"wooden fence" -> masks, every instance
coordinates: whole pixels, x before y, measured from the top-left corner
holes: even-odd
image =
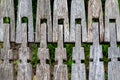
[[[0,0],[0,42],[3,42],[3,47],[1,50],[0,57],[1,61],[0,66],[0,80],[33,80],[33,74],[32,65],[28,62],[31,60],[32,56],[30,46],[27,45],[30,43],[39,44],[38,53],[38,59],[40,60],[40,64],[37,65],[36,70],[36,80],[68,80],[68,70],[67,66],[64,62],[64,60],[67,60],[66,48],[64,48],[64,43],[75,43],[75,47],[73,48],[72,57],[72,58],[74,62],[72,65],[71,72],[71,80],[105,80],[105,74],[104,63],[102,60],[104,56],[103,55],[102,45],[99,44],[102,43],[110,43],[110,46],[108,50],[108,60],[109,58],[108,67],[108,80],[119,80],[120,78],[120,50],[118,46],[117,48],[117,42],[120,42],[120,20],[119,7],[118,0],[106,0],[104,8],[105,10],[103,15],[103,9],[101,0],[89,0],[88,5],[87,12],[85,8],[85,4],[84,0],[72,0],[71,5],[71,7],[68,7],[68,2],[71,0],[54,0],[54,2],[52,6],[50,0],[37,0],[36,24],[36,27],[33,26],[33,17],[32,0],[18,0],[17,15],[15,18],[14,0]],[[47,45],[48,41],[50,43],[57,43],[57,47],[55,50],[55,59],[53,60],[57,61],[57,63],[54,67],[53,72],[53,78],[51,78],[51,69],[50,65],[45,62],[50,59],[50,53],[48,47],[47,49]],[[84,49],[81,45],[83,44],[81,43],[92,43],[90,50],[89,75],[86,71],[85,63],[81,62],[86,59],[85,58]],[[15,75],[15,67],[13,63],[11,62],[15,60],[19,60],[21,62],[17,65],[18,67],[17,71],[17,75]],[[15,45],[20,44],[20,45],[19,49],[15,51],[16,46],[13,47],[13,42]],[[19,57],[15,59],[15,56],[14,56],[17,51]],[[24,17],[25,19],[26,17],[27,21],[25,24],[23,21]],[[7,18],[9,21],[9,23],[4,22]]]

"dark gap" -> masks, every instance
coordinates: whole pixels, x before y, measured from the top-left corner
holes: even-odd
[[[63,60],[64,65],[67,61],[68,60],[63,59]]]
[[[111,62],[111,58],[110,59],[109,57],[108,62]]]
[[[4,17],[3,19],[3,23],[10,24],[10,17]]]
[[[116,21],[116,19],[109,19],[110,24],[111,23],[115,23]]]
[[[93,62],[93,59],[90,59],[90,62]]]
[[[13,63],[15,61],[11,59],[10,58],[9,63]]]
[[[118,57],[118,61],[120,61],[120,57]]]
[[[81,63],[85,63],[85,60],[81,60]]]
[[[102,62],[105,61],[101,58],[99,59],[101,63]]]
[[[94,18],[93,17],[92,22],[99,22],[99,18]]]
[[[58,24],[61,25],[59,24],[64,24],[64,19],[58,19]]]
[[[37,60],[37,63],[40,64],[40,60]]]
[[[28,18],[26,17],[22,17],[22,23],[27,23],[28,25]]]
[[[41,23],[39,24],[46,23],[47,23],[47,19],[41,19]]]
[[[46,63],[47,64],[49,64],[49,60],[47,58]]]
[[[74,65],[76,62],[74,59],[73,61]]]
[[[27,62],[28,63],[30,63],[32,61],[28,59]]]
[[[77,18],[76,20],[75,18],[75,24],[81,24],[81,18]]]

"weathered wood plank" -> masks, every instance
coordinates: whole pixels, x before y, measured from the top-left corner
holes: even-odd
[[[47,38],[46,40],[47,32],[47,25],[48,24],[45,23],[41,24],[41,35],[40,48],[38,50],[38,57],[40,60],[41,64],[39,64],[37,65],[36,74],[36,80],[50,80],[50,67],[47,63],[46,65],[46,60],[50,59],[49,58],[49,49],[47,49]]]
[[[81,47],[81,25],[79,24],[75,26],[76,28],[76,33],[75,37],[76,35],[75,39],[76,37],[75,46],[73,49],[73,57],[72,57],[74,61],[75,59],[75,64],[72,64],[72,74],[71,79],[74,80],[86,80],[86,75],[85,64],[81,62],[81,61],[85,59],[84,53],[84,49],[85,48]]]
[[[70,26],[70,42],[75,42],[75,31],[76,33],[75,29],[75,25],[77,24],[81,24],[82,26],[82,41],[85,42],[87,41],[87,34],[86,21],[85,11],[85,7],[84,0],[72,0],[71,7],[71,17],[70,21],[71,19],[70,23],[71,21]]]
[[[93,44],[90,48],[90,59],[92,59],[94,60],[90,62],[89,69],[89,80],[104,80],[104,65],[102,61],[99,60],[102,58],[103,58],[102,50],[102,46],[99,45],[99,34],[98,27],[98,23],[94,23],[92,24],[93,28]]]
[[[64,26],[64,40],[65,42],[69,42],[69,25],[68,12],[68,7],[67,0],[54,0],[54,4],[53,17],[53,42],[57,42],[58,38],[58,28],[59,30],[58,25],[59,21],[60,21],[64,22],[62,23]]]
[[[10,60],[14,59],[13,58],[13,53],[11,49],[10,48],[10,35],[9,37],[10,33],[9,35],[10,29],[9,31],[10,25],[11,24],[6,24],[2,25],[4,26],[4,40],[3,38],[4,42],[3,45],[3,49],[1,49],[1,53],[0,57],[3,61],[2,65],[1,63],[0,66],[0,80],[14,80],[14,76],[13,65],[14,64],[10,63]]]
[[[67,49],[63,48],[63,25],[59,25],[58,28],[59,26],[58,33],[58,46],[55,50],[55,61],[58,61],[58,64],[54,66],[54,79],[52,80],[68,80],[68,74],[67,65],[63,64],[63,60],[66,60],[67,56],[66,55],[66,50]]]
[[[98,20],[96,21],[99,22],[99,29],[100,33],[99,31],[100,35],[100,41],[103,41],[104,39],[104,31],[103,20],[103,16],[102,5],[101,0],[89,0],[88,5],[88,42],[92,42],[93,38],[92,40],[93,36],[92,33],[93,29],[92,25],[94,21]]]
[[[22,19],[24,18],[29,21],[27,22],[26,22],[28,26],[28,42],[33,42],[34,40],[34,36],[33,23],[32,9],[32,0],[18,0],[18,7],[17,18],[17,22],[16,35],[16,43],[22,43],[22,22],[23,24]]]
[[[119,11],[119,7],[118,0],[106,0],[105,5],[105,41],[108,42],[110,41],[110,28],[109,27],[112,19],[115,21],[117,29],[117,41],[120,41],[120,34],[119,36],[120,28],[120,21],[119,23],[120,19],[119,15],[120,17]]]
[[[36,24],[36,42],[40,42],[40,38],[41,34],[40,36],[41,30],[41,24],[43,20],[46,20],[47,26],[47,32],[48,36],[47,34],[48,40],[46,41],[51,42],[52,42],[52,26],[51,15],[51,11],[50,0],[36,0],[38,1],[37,4],[37,11]]]
[[[13,0],[0,0],[0,41],[3,41],[4,31],[4,21],[5,23],[4,19],[7,18],[11,19],[10,20],[9,23],[10,21],[9,25],[10,23],[10,41],[13,41],[11,42],[15,41],[15,22],[14,9],[14,4]],[[8,20],[9,19],[5,20],[8,21]]]
[[[19,50],[19,55],[20,63],[18,65],[18,71],[17,80],[32,80],[32,67],[30,63],[28,63],[28,59],[29,61],[31,59],[31,55],[30,50],[27,46],[27,24],[22,24],[22,28],[23,26],[22,31],[22,44],[20,49]]]
[[[116,28],[117,30],[116,26],[117,28],[116,23],[110,23],[109,25],[110,29],[109,27],[110,31],[110,46],[108,50],[108,58],[112,60],[109,62],[108,63],[108,80],[119,80],[120,78],[119,74],[120,70],[120,66],[119,68],[120,64],[120,60],[119,62],[118,59],[120,56],[120,50],[117,46],[117,37],[116,30],[117,32]]]

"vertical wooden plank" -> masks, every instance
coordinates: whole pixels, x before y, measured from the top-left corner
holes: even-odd
[[[98,23],[99,21],[99,29],[100,33],[99,31],[100,35],[100,41],[103,41],[104,39],[104,31],[103,20],[103,16],[102,5],[101,0],[89,0],[88,5],[88,42],[92,42],[93,38],[92,40],[93,36],[92,33],[93,29],[92,24],[94,22],[96,22],[96,19]]]
[[[40,38],[41,34],[40,36],[41,31],[40,33],[41,25],[42,21],[45,20],[46,20],[47,26],[47,32],[48,36],[47,34],[48,40],[46,41],[51,42],[52,42],[52,26],[51,15],[51,11],[50,0],[37,0],[37,11],[36,24],[36,42],[40,42]]]
[[[18,71],[17,80],[32,80],[32,67],[30,63],[28,63],[28,59],[29,61],[31,59],[31,55],[30,50],[27,46],[27,24],[23,23],[25,24],[22,24],[22,28],[23,26],[22,31],[22,44],[20,49],[19,50],[19,57],[20,63],[18,65]]]
[[[67,0],[54,0],[54,4],[53,17],[53,42],[57,42],[58,38],[58,28],[59,30],[58,25],[59,21],[61,21],[62,19],[63,23],[62,23],[64,27],[64,40],[65,42],[69,42],[69,25],[68,12],[68,7]]]
[[[118,0],[106,0],[105,5],[105,41],[108,42],[110,41],[110,28],[109,28],[111,20],[113,19],[116,24],[117,32],[117,41],[120,41],[120,34],[119,36],[120,28],[120,23],[119,25],[120,21],[119,23],[120,19],[119,14],[120,16],[119,11],[119,7]]]
[[[32,9],[32,0],[18,0],[18,7],[17,18],[17,22],[16,35],[16,43],[21,43],[22,41],[22,19],[24,18],[28,19],[27,26],[28,24],[28,42],[33,42],[34,40],[34,36],[33,23]]]
[[[11,49],[10,48],[10,38],[9,34],[10,36],[9,32],[10,33],[9,29],[10,25],[9,24],[5,24],[3,25],[4,27],[4,38],[3,49],[1,49],[1,53],[0,57],[3,61],[2,65],[1,63],[0,66],[0,80],[14,80],[14,76],[13,65],[11,62],[10,64],[10,60],[14,59],[13,58],[13,53]]]
[[[120,64],[120,61],[118,60],[120,57],[120,50],[117,46],[117,41],[116,43],[117,37],[116,30],[117,32],[116,28],[117,30],[116,26],[117,28],[116,23],[110,23],[109,25],[110,29],[109,27],[110,31],[110,46],[108,50],[108,57],[111,61],[108,62],[108,80],[119,80],[120,78],[119,74],[120,70],[120,66],[119,68]]]
[[[100,45],[99,44],[99,34],[98,27],[98,23],[93,23],[92,27],[93,25],[93,44],[90,48],[90,57],[91,61],[89,67],[89,80],[104,80],[104,65],[102,61],[99,60],[102,58],[103,58],[102,50],[102,46]]]
[[[47,29],[46,30],[47,26],[47,25],[48,24],[45,23],[41,24],[41,35],[40,48],[38,50],[38,58],[40,59],[40,63],[42,63],[37,65],[36,74],[36,80],[50,80],[50,67],[47,63],[46,65],[46,60],[50,59],[49,58],[49,49],[47,49],[47,41],[46,37],[47,33],[46,35]]]
[[[75,28],[75,24],[81,24],[82,26],[82,40],[83,42],[87,42],[87,34],[86,21],[85,11],[85,7],[84,0],[72,0],[71,9],[71,17],[70,21],[71,19],[70,23],[71,21],[70,26],[70,42],[75,42],[75,31],[76,33]]]
[[[9,25],[10,23],[10,41],[13,41],[11,42],[15,41],[15,22],[14,9],[14,4],[13,0],[1,0],[0,3],[0,41],[3,41],[4,31],[4,23],[4,19],[7,18],[7,20],[5,20],[5,21],[9,21],[8,20],[8,17],[10,19],[9,23],[10,21]]]
[[[58,28],[59,28],[58,33],[58,46],[55,50],[55,60],[58,61],[58,64],[54,66],[54,79],[52,80],[68,80],[68,74],[67,65],[63,64],[63,59],[64,61],[67,57],[66,56],[66,50],[67,49],[63,48],[63,25],[59,25]]]
[[[84,49],[85,48],[81,47],[81,25],[79,24],[75,26],[76,28],[76,36],[75,47],[73,49],[73,60],[75,60],[75,64],[72,64],[72,73],[71,80],[86,80],[86,75],[85,64],[81,62],[81,61],[85,59],[84,53]]]

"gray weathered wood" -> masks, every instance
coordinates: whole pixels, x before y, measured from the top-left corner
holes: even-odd
[[[100,61],[101,58],[103,58],[102,50],[102,46],[100,45],[99,44],[99,34],[98,27],[98,23],[94,23],[92,24],[93,28],[93,44],[90,48],[90,59],[94,59],[92,60],[94,61],[90,62],[89,69],[89,80],[104,80],[104,66],[103,62]]]
[[[110,23],[110,19],[114,19],[116,24],[117,32],[117,41],[120,41],[120,34],[119,36],[120,28],[120,21],[119,23],[120,19],[119,15],[120,17],[119,11],[119,7],[118,0],[106,0],[105,5],[105,41],[108,42],[110,41],[110,27],[109,29]]]
[[[58,31],[58,46],[55,50],[55,61],[58,61],[58,64],[54,66],[54,79],[52,80],[68,80],[68,74],[67,65],[63,64],[63,60],[66,60],[67,56],[66,55],[66,50],[67,49],[63,48],[63,25],[59,25],[58,28],[59,28]]]
[[[80,22],[82,26],[82,41],[85,42],[87,41],[87,34],[86,21],[85,11],[85,7],[84,0],[72,0],[71,7],[71,17],[70,21],[71,19],[70,23],[71,21],[70,26],[70,42],[75,42],[75,31],[76,33],[75,29],[76,19],[78,19],[82,22]],[[78,24],[78,23],[77,22],[77,24]]]
[[[46,41],[51,42],[52,42],[52,26],[51,15],[51,11],[50,0],[36,0],[38,1],[37,4],[37,11],[36,24],[36,40],[34,41],[39,42],[40,42],[40,38],[41,34],[40,36],[41,30],[41,21],[42,19],[46,19],[47,20],[46,24],[47,22],[47,32],[48,36],[47,34],[48,40]]]
[[[3,25],[4,29],[3,28],[4,32],[4,40],[3,38],[4,42],[3,45],[3,49],[1,49],[1,53],[0,57],[3,61],[2,65],[1,63],[0,66],[0,80],[14,80],[14,76],[13,65],[14,64],[10,63],[10,60],[14,59],[13,58],[13,53],[11,49],[10,48],[10,38],[9,34],[10,36],[9,31],[10,33],[9,29],[10,25],[9,24],[5,24]]]
[[[32,67],[30,63],[28,63],[28,59],[29,61],[31,59],[31,55],[30,50],[27,46],[27,24],[23,23],[25,24],[22,24],[22,28],[23,26],[22,31],[22,41],[21,48],[19,50],[19,58],[21,62],[18,64],[18,71],[17,80],[32,80]]]
[[[120,50],[117,46],[117,42],[116,41],[117,39],[116,30],[117,32],[116,28],[117,30],[116,26],[117,28],[116,23],[110,23],[109,25],[110,29],[109,27],[110,31],[110,46],[108,50],[108,58],[112,60],[109,62],[108,63],[108,80],[119,80],[120,78],[119,71],[120,73],[120,66],[119,68],[120,64],[120,60],[119,62],[118,59],[120,56]]]
[[[53,42],[57,42],[58,38],[58,28],[59,30],[58,25],[58,20],[63,19],[64,31],[64,40],[65,42],[69,42],[69,25],[68,12],[68,7],[67,0],[54,0],[54,4],[53,17]]]
[[[89,0],[88,7],[88,42],[92,42],[93,38],[92,40],[93,37],[92,32],[93,30],[92,25],[94,21],[92,20],[96,19],[100,20],[98,21],[99,23],[99,29],[100,33],[99,31],[100,35],[100,41],[103,41],[104,39],[104,31],[103,20],[103,16],[102,5],[101,0]]]
[[[22,43],[22,18],[26,17],[28,20],[28,24],[27,22],[28,28],[28,42],[33,42],[34,40],[34,36],[33,23],[32,9],[32,0],[18,0],[18,7],[17,18],[17,22],[16,35],[16,43]]]
[[[47,26],[47,25],[48,24],[45,23],[41,24],[41,35],[40,48],[38,50],[38,57],[40,60],[41,64],[39,64],[37,65],[36,74],[36,80],[50,80],[50,67],[47,63],[46,65],[46,60],[50,59],[49,58],[49,49],[47,49],[47,41],[46,37],[47,33],[46,35],[47,29],[46,30]]]
[[[4,31],[4,19],[5,17],[9,17],[10,19],[10,24],[9,22],[10,26],[9,25],[10,28],[10,41],[13,41],[11,42],[15,41],[15,22],[14,9],[14,4],[13,0],[0,0],[0,41],[3,41]]]
[[[85,48],[81,47],[81,26],[82,25],[78,24],[74,27],[76,27],[76,33],[75,37],[76,35],[75,47],[73,49],[73,57],[72,57],[74,61],[75,59],[75,64],[72,64],[72,74],[71,79],[74,80],[86,80],[86,75],[85,64],[81,62],[81,61],[85,59],[84,53],[84,49]]]

